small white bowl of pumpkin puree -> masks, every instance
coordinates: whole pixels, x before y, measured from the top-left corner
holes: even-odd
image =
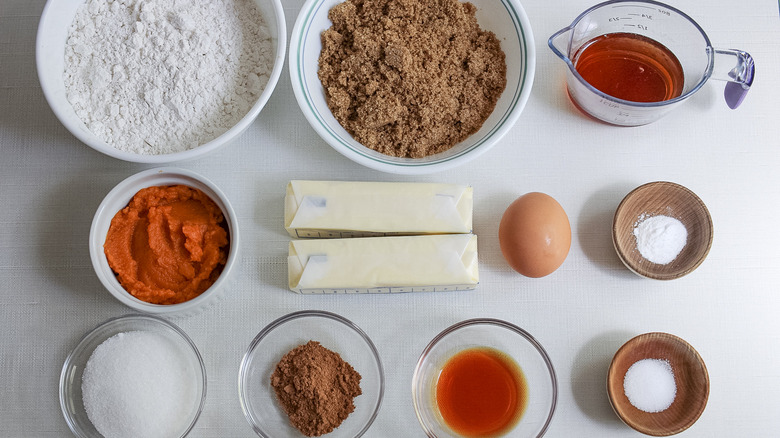
[[[238,221],[227,198],[217,186],[199,174],[185,169],[165,167],[146,170],[129,177],[117,185],[106,196],[98,208],[92,223],[89,240],[90,257],[99,280],[116,299],[134,310],[151,314],[186,315],[203,308],[204,303],[213,301],[224,288],[236,263],[239,246]]]

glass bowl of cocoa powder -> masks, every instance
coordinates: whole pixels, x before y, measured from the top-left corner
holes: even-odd
[[[535,69],[534,41],[527,16],[518,0],[449,0],[446,9],[440,1],[422,0],[411,9],[401,0],[392,0],[357,7],[354,0],[309,0],[301,9],[293,29],[290,45],[289,66],[294,93],[303,113],[314,130],[334,149],[353,161],[373,169],[396,174],[425,174],[450,169],[472,160],[491,148],[515,125],[530,95]]]
[[[337,314],[315,310],[307,310],[292,313],[279,318],[260,331],[250,344],[240,365],[238,385],[241,407],[249,423],[258,436],[266,438],[305,436],[326,436],[330,438],[356,438],[365,434],[377,416],[384,395],[384,371],[376,348],[365,332],[349,320]],[[327,394],[324,399],[317,396]]]

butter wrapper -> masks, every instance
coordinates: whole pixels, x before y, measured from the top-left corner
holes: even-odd
[[[322,238],[331,238],[402,235],[472,233],[473,190],[469,186],[450,184],[426,183],[350,182],[332,181],[304,181],[298,180],[289,182],[286,190],[285,205],[285,228],[292,237],[303,238],[313,237]]]
[[[432,235],[329,239],[295,240],[289,243],[288,268],[289,289],[304,294],[327,293],[380,293],[449,291],[474,289],[478,283],[478,269],[477,236],[472,234],[452,234],[448,235]]]

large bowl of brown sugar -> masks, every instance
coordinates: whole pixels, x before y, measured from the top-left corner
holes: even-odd
[[[474,159],[495,145],[516,123],[530,95],[535,69],[535,49],[529,21],[521,5],[515,0],[379,0],[368,2],[361,0],[309,0],[302,8],[294,26],[290,43],[289,63],[292,85],[301,110],[315,131],[334,149],[357,163],[381,171],[400,174],[425,174],[449,169]]]

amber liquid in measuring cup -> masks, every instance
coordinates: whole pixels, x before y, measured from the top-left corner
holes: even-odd
[[[576,70],[586,82],[606,94],[624,100],[636,102],[658,102],[675,98],[682,94],[684,79],[683,68],[676,56],[666,47],[652,39],[634,33],[612,33],[596,37],[584,44],[577,52],[573,60]]]

